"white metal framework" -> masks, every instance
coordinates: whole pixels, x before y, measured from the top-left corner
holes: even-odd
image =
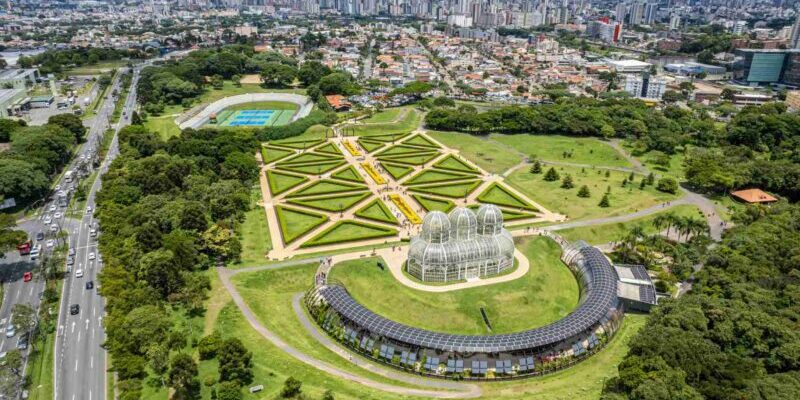
[[[407,270],[412,276],[427,282],[446,282],[495,275],[513,266],[514,246],[512,235],[503,228],[503,218],[502,211],[494,205],[485,204],[480,206],[476,215],[471,209],[459,207],[450,212],[449,216],[439,211],[433,211],[426,215],[423,221],[421,233],[411,240],[408,257]]]

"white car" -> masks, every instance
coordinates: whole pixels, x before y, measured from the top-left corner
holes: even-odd
[[[61,185],[57,185],[55,188],[56,193],[57,192],[61,190]]]
[[[87,205],[86,210],[86,212],[92,212],[92,207],[91,205]]]
[[[77,278],[82,278],[84,274],[82,269],[78,269],[77,271],[76,269],[75,276]]]
[[[52,221],[52,219],[50,215],[46,215],[43,220],[43,222],[47,225],[49,225]]]
[[[54,223],[50,225],[50,230],[53,232],[57,232],[59,230],[59,226],[56,224]]]
[[[56,206],[55,204],[51,204],[48,208],[49,211],[52,212],[56,210]]]
[[[94,260],[96,257],[94,252],[90,252],[89,255],[89,260]]]
[[[55,242],[54,241],[53,239],[49,239],[46,241],[46,245],[48,248],[52,248],[53,247]]]
[[[15,327],[13,324],[9,324],[6,329],[6,337],[9,338],[13,337],[16,333],[15,331]]]
[[[53,214],[53,218],[58,219],[62,218],[63,217],[63,213],[61,212],[56,212]]]

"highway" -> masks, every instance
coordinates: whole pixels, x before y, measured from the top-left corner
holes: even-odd
[[[58,329],[55,347],[54,378],[54,399],[79,400],[106,399],[106,352],[101,346],[105,339],[102,323],[104,312],[104,301],[97,291],[97,275],[102,266],[101,257],[97,249],[97,237],[91,236],[91,228],[98,226],[93,214],[95,206],[95,196],[101,185],[101,177],[118,153],[118,144],[116,134],[120,129],[130,123],[130,118],[136,102],[135,88],[137,83],[139,70],[135,69],[129,94],[124,103],[124,112],[114,130],[114,136],[105,158],[100,165],[98,176],[87,194],[86,207],[77,223],[71,227],[70,238],[71,245],[75,250],[75,263],[70,274],[65,277],[59,311]],[[115,106],[114,98],[109,94],[100,110],[91,129],[93,135],[100,135],[105,131]],[[69,307],[73,305],[79,305],[79,312],[73,316]],[[119,88],[120,81],[116,80],[113,87]],[[86,284],[90,281],[94,284],[90,289]],[[78,278],[79,269],[84,274]]]

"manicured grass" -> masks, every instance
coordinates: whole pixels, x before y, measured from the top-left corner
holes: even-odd
[[[379,142],[368,140],[363,139],[365,138],[360,138],[357,140],[358,144],[368,153],[371,153],[376,150],[380,148],[385,146],[385,142]]]
[[[181,130],[174,122],[176,116],[168,115],[155,117],[152,116],[148,117],[146,122],[143,125],[150,131],[159,135],[164,140],[180,135]]]
[[[652,223],[658,214],[663,214],[659,213],[625,222],[589,226],[555,231],[569,241],[582,240],[594,245],[608,243],[620,240],[634,227],[641,227],[646,234],[655,234],[661,230],[655,228]],[[673,213],[677,215],[687,217],[704,218],[702,212],[696,207],[692,205],[679,205],[666,210],[662,213]]]
[[[299,210],[281,206],[275,206],[276,215],[279,222],[282,236],[285,243],[291,243],[299,237],[327,221],[328,217],[324,215],[303,210]]]
[[[503,186],[495,182],[489,186],[486,190],[477,197],[477,200],[481,202],[510,207],[518,209],[524,209],[532,211],[538,211],[536,208]]]
[[[395,143],[401,140],[410,133],[404,132],[406,133],[399,133],[377,134],[369,136],[363,136],[358,138],[358,140],[362,140],[374,142]],[[345,133],[349,136],[349,131]]]
[[[368,118],[361,120],[362,123],[383,123],[392,122],[396,120],[401,114],[411,108],[405,107],[400,107],[396,108],[388,108],[375,114]]]
[[[431,197],[421,195],[417,194],[412,194],[412,197],[427,211],[440,211],[447,212],[456,206],[452,201],[443,199],[439,199]]]
[[[363,192],[354,194],[330,196],[298,199],[289,199],[286,203],[303,206],[325,211],[336,212],[340,212],[348,209],[372,194],[371,192]]]
[[[387,269],[382,270],[376,266],[377,258],[359,259],[338,264],[330,271],[329,278],[342,282],[353,297],[370,310],[398,322],[425,329],[456,334],[485,334],[490,332],[482,320],[480,308],[484,308],[493,327],[493,334],[516,332],[546,325],[564,317],[578,305],[579,289],[576,280],[568,268],[560,260],[561,248],[547,237],[530,237],[521,241],[517,246],[529,259],[531,266],[527,274],[513,281],[442,293],[435,293],[415,290],[398,282]],[[388,293],[392,301],[385,301]]]
[[[419,173],[405,181],[404,180],[404,185],[411,185],[428,183],[443,182],[473,178],[475,175],[464,174],[442,170],[430,169],[425,169]]]
[[[513,221],[523,219],[534,218],[537,216],[531,213],[525,212],[521,212],[509,210],[505,208],[500,208],[502,213],[504,222]],[[473,204],[468,207],[472,209],[477,212],[477,211],[480,206],[479,204]]]
[[[64,72],[65,75],[77,76],[82,75],[99,75],[127,65],[131,60],[109,60],[107,61],[102,61],[94,64],[77,67],[69,69]]]
[[[400,144],[398,144],[380,152],[375,155],[378,157],[393,156],[398,155],[402,155],[417,154],[423,152],[430,152],[434,149],[426,148],[422,148],[415,146]]]
[[[478,173],[479,171],[473,167],[457,157],[452,155],[449,155],[438,162],[433,166],[438,168],[450,170],[458,172],[474,173]]]
[[[485,170],[491,173],[499,174],[504,172],[518,164],[522,161],[522,156],[506,146],[482,136],[473,135],[455,132],[429,131],[428,135],[450,148],[458,150],[461,155]]]
[[[506,183],[512,186],[549,210],[555,212],[566,215],[573,220],[603,217],[626,214],[678,198],[680,196],[657,191],[651,186],[646,186],[644,190],[639,189],[639,182],[643,176],[636,175],[634,184],[628,184],[626,188],[621,187],[622,181],[628,177],[629,173],[597,169],[570,167],[555,167],[563,179],[564,174],[571,174],[575,187],[571,189],[561,189],[561,181],[548,182],[543,180],[544,174],[532,174],[526,169],[519,169],[506,178]],[[609,186],[611,188],[610,201],[610,207],[606,208],[599,207],[600,200]],[[592,195],[588,198],[583,198],[576,196],[581,185],[587,185]],[[609,177],[604,175],[608,171]]]
[[[342,160],[340,161],[320,162],[309,164],[302,164],[276,165],[275,168],[297,173],[319,175],[327,172],[346,164],[346,161]]]
[[[272,249],[272,245],[270,233],[264,209],[258,202],[261,198],[261,191],[256,187],[251,192],[251,209],[245,213],[245,219],[236,229],[242,247],[241,260],[237,265],[241,267],[263,264],[266,260],[265,255]]]
[[[392,224],[399,224],[396,218],[389,209],[378,197],[357,211],[354,215],[364,218],[380,222],[384,222]]]
[[[28,399],[35,400],[49,400],[53,399],[53,371],[55,336],[55,331],[47,333],[41,332],[37,340],[32,343],[32,349],[29,358],[29,362],[27,366],[26,375],[30,382]]]
[[[387,161],[395,163],[407,164],[412,165],[422,165],[427,163],[431,161],[441,154],[437,152],[431,152],[427,153],[415,153],[403,155],[384,156],[377,158],[382,161]]]
[[[343,157],[338,157],[330,155],[324,154],[319,154],[306,152],[301,154],[300,154],[282,161],[277,165],[283,166],[287,166],[305,164],[313,164],[334,161],[341,159]]]
[[[408,133],[416,129],[421,124],[421,114],[416,110],[409,108],[409,110],[402,119],[396,121],[392,121],[384,123],[366,124],[346,126],[346,133],[349,135],[351,131],[357,136],[362,136],[379,135],[395,133]]]
[[[343,243],[394,236],[398,233],[395,229],[354,221],[341,220],[301,245],[301,247],[307,247]]]
[[[380,162],[380,165],[396,180],[397,180],[405,176],[409,173],[413,171],[413,168],[408,166],[388,163],[386,162]]]
[[[323,143],[324,139],[312,138],[303,139],[299,139],[296,137],[286,139],[278,140],[269,142],[269,144],[277,145],[282,147],[286,147],[290,148],[303,150],[311,148],[315,146]]]
[[[329,194],[339,193],[366,189],[366,186],[343,182],[325,179],[316,181],[290,194],[289,197],[294,197]]]
[[[448,184],[442,184],[427,186],[415,186],[410,188],[408,190],[420,193],[438,195],[453,198],[465,198],[477,188],[482,182],[478,180],[471,181]]]
[[[284,158],[295,153],[294,151],[275,147],[267,146],[262,146],[261,151],[262,159],[265,164],[269,164],[276,161]]]
[[[438,149],[439,146],[425,137],[420,135],[415,135],[410,138],[403,141],[403,144],[407,144],[420,146],[434,148]]]
[[[683,168],[683,162],[685,158],[685,154],[679,153],[669,156],[669,163],[666,165],[660,165],[654,161],[658,158],[651,151],[641,156],[636,157],[640,162],[657,175],[662,176],[669,176],[679,181],[685,180],[685,174]]]
[[[235,86],[232,82],[226,80],[223,84],[222,90],[208,89],[201,95],[197,99],[193,104],[195,105],[204,104],[206,105],[223,98],[236,95],[252,93],[267,93],[271,92],[284,93],[291,93],[304,94],[306,89],[300,89],[296,90],[290,89],[281,89],[265,88],[258,84],[243,84],[239,87]],[[179,104],[175,105],[168,105],[165,107],[164,114],[179,114],[186,110]]]
[[[220,311],[211,323],[212,327],[224,337],[237,337],[253,354],[254,384],[264,384],[264,390],[256,394],[245,394],[245,400],[277,399],[285,379],[291,376],[303,382],[303,395],[310,399],[320,399],[324,391],[332,390],[337,400],[390,400],[409,399],[407,397],[372,389],[356,382],[330,375],[293,358],[269,342],[250,326],[224,289],[208,301],[223,304]],[[354,365],[317,342],[300,323],[292,308],[292,298],[294,294],[306,291],[319,264],[316,259],[306,264],[294,267],[239,274],[233,277],[232,281],[260,323],[278,335],[287,343],[298,350],[355,375],[403,387],[412,387],[411,385],[390,380]],[[210,376],[217,378],[216,369],[217,359],[200,363],[201,381]],[[215,273],[212,280],[212,289],[221,286]],[[204,364],[210,366],[206,372]]]
[[[338,156],[343,156],[341,150],[337,147],[335,143],[330,142],[322,146],[315,148],[314,151],[320,153],[328,154]]]
[[[537,158],[545,161],[564,162],[602,166],[631,167],[630,163],[611,146],[595,138],[572,137],[556,135],[531,135],[527,134],[509,135],[502,135],[497,134],[489,136],[491,139],[508,146],[532,158]],[[571,153],[571,157],[564,157],[565,153]]]
[[[365,183],[363,178],[351,164],[350,166],[332,174],[331,177],[357,183]]]
[[[308,178],[303,176],[286,173],[275,170],[267,170],[266,174],[269,186],[270,192],[273,196],[278,195],[303,183],[309,180]]]

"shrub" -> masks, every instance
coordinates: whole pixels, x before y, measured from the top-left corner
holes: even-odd
[[[567,174],[568,175],[565,175],[562,181],[561,188],[568,189],[570,189],[574,187],[573,179],[572,179],[571,175]]]
[[[610,207],[610,199],[608,193],[605,193],[599,204],[599,206],[605,208]]]
[[[284,126],[270,127],[263,128],[256,132],[256,136],[261,142],[266,141],[282,139],[300,135],[310,128],[311,126],[320,124],[325,125],[329,125],[336,122],[336,113],[325,112],[318,110],[312,112],[307,116]]]
[[[544,177],[543,179],[546,181],[557,181],[560,177],[558,173],[553,166],[547,172]]]
[[[587,185],[583,185],[579,190],[578,195],[577,193],[578,197],[580,197],[586,198],[590,197],[590,193],[589,189]]]
[[[205,336],[199,340],[198,344],[198,348],[199,356],[201,360],[205,360],[212,359],[216,357],[219,350],[219,347],[222,341],[221,337],[215,332],[210,335]]]
[[[302,381],[301,382],[293,377],[286,378],[286,380],[280,394],[281,398],[292,398],[298,396],[301,392]]]
[[[656,186],[656,189],[663,192],[674,194],[678,191],[678,183],[674,178],[666,177],[659,180]]]
[[[530,173],[535,174],[540,174],[542,171],[541,165],[540,161],[536,160],[533,164],[530,170]]]

